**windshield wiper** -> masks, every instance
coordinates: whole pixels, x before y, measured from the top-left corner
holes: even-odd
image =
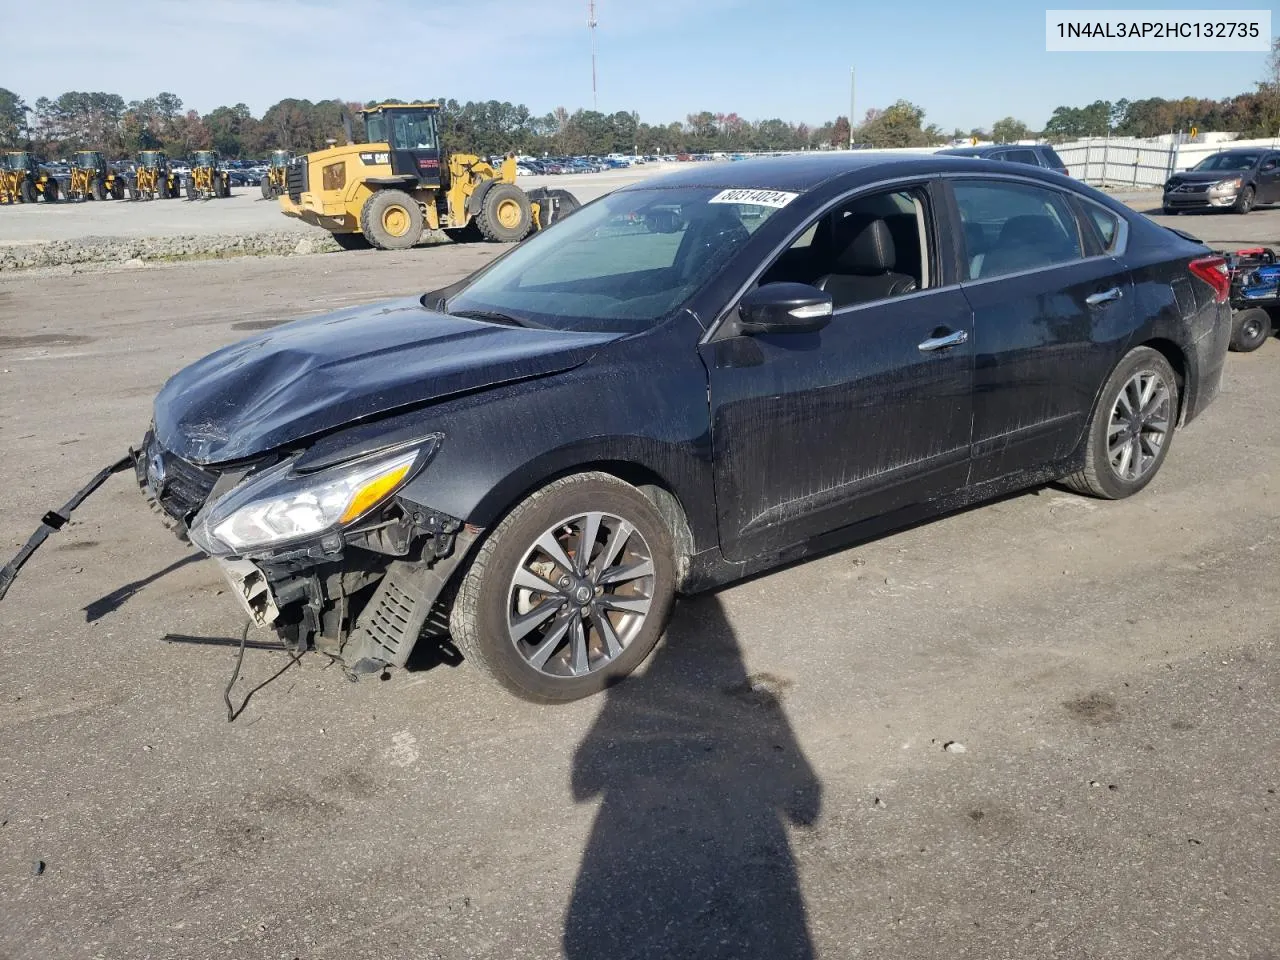
[[[542,325],[498,311],[478,310],[460,310],[451,312],[450,315],[489,322],[518,327],[545,329]]]

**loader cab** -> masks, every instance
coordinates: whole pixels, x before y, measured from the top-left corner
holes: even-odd
[[[365,121],[367,138],[370,145],[388,144],[389,160],[393,175],[401,177],[413,176],[421,187],[438,187],[441,182],[441,159],[437,125],[439,109],[437,104],[383,104],[361,112]]]
[[[217,164],[217,155],[215,151],[209,150],[199,150],[193,152],[191,163],[193,167],[210,168],[216,168]]]
[[[80,151],[75,154],[74,163],[74,168],[85,171],[100,171],[105,168],[105,164],[102,153],[97,151]]]
[[[269,164],[271,168],[280,169],[286,168],[292,159],[292,155],[288,150],[272,150],[270,157]]]
[[[162,152],[156,151],[143,151],[139,153],[138,166],[150,170],[158,169],[165,163],[165,156]]]

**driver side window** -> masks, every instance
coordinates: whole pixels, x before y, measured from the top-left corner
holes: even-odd
[[[831,294],[835,311],[906,294],[930,287],[926,196],[922,188],[912,188],[859,196],[822,215],[760,276],[759,285],[777,282],[796,282],[812,285]]]

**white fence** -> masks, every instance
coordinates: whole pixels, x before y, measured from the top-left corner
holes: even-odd
[[[1068,168],[1072,176],[1090,184],[1135,189],[1160,188],[1173,172],[1189,169],[1208,156],[1226,149],[1249,148],[1276,149],[1280,140],[1264,139],[1174,144],[1126,138],[1093,138],[1056,145],[1055,149]]]

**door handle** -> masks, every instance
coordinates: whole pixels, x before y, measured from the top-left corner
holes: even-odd
[[[961,330],[947,335],[930,337],[919,344],[918,349],[922,352],[931,352],[963,344],[968,340],[968,331]]]
[[[1120,287],[1114,287],[1110,289],[1087,296],[1085,301],[1088,306],[1096,306],[1121,299],[1123,293]]]

